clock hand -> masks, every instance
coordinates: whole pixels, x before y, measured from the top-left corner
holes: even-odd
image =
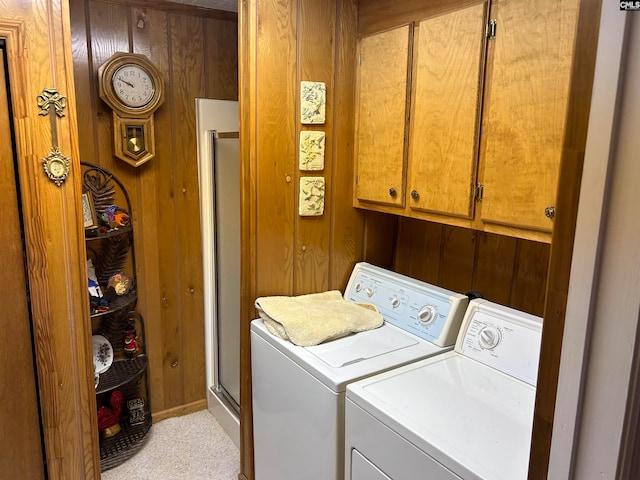
[[[125,80],[121,77],[118,77],[118,81],[119,80],[124,83],[133,88],[134,88],[134,85],[131,83]]]

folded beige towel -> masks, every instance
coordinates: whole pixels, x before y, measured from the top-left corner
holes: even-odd
[[[255,301],[255,306],[269,331],[274,335],[300,346],[312,346],[353,333],[373,329],[382,325],[383,319],[374,305],[350,302],[344,300],[339,291],[328,291],[322,293],[302,295],[293,297],[281,296],[260,297]]]

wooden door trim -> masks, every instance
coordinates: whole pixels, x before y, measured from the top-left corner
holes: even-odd
[[[579,0],[576,37],[574,49],[569,102],[567,111],[566,126],[559,175],[554,224],[551,246],[544,313],[544,323],[539,364],[530,460],[529,479],[546,478],[548,473],[559,376],[562,342],[565,329],[565,320],[577,219],[578,205],[590,112],[602,0]]]
[[[68,6],[65,1],[55,5],[49,0],[41,0],[37,8],[51,12],[45,27],[39,26],[39,31],[46,29],[49,36],[45,39],[37,37],[35,16],[29,8],[24,19],[0,19],[0,37],[5,38],[19,177],[30,290],[30,299],[43,437],[49,479],[91,479],[100,477],[95,394],[91,388],[93,373],[88,354],[91,348],[88,297],[82,287],[86,284],[84,234],[80,220],[80,173],[71,52]],[[36,49],[40,51],[50,41],[47,50],[52,57],[44,88],[59,85],[68,100],[64,118],[58,120],[58,145],[72,160],[70,175],[61,187],[56,187],[42,171],[41,160],[51,147],[49,126],[50,119],[39,117],[33,87],[36,82],[43,82],[46,66],[36,73]],[[54,207],[57,213],[55,217],[49,214]]]
[[[239,480],[254,479],[253,448],[251,360],[250,335],[250,322],[256,312],[252,307],[256,294],[256,229],[257,219],[255,179],[257,169],[256,136],[256,107],[257,103],[256,74],[256,50],[254,46],[257,39],[257,9],[256,0],[248,0],[239,3],[238,27],[239,39],[238,43],[239,87],[238,93],[239,107],[241,175],[242,180],[241,191],[241,268],[240,355],[240,448],[241,452]]]

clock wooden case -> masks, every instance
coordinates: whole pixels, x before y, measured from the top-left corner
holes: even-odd
[[[155,156],[154,122],[154,113],[164,102],[164,88],[162,75],[152,62],[143,55],[130,53],[118,52],[109,58],[98,70],[100,98],[113,110],[114,155],[137,168]]]

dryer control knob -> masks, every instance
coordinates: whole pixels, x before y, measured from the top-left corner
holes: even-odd
[[[437,316],[437,308],[432,305],[426,305],[421,308],[418,313],[418,319],[422,325],[430,325],[436,320]]]
[[[391,301],[391,304],[393,308],[397,308],[400,304],[400,300],[396,297],[393,297]]]
[[[360,292],[362,288],[362,285],[359,283],[358,282],[355,286],[355,290],[356,292]]]
[[[374,293],[373,289],[372,288],[368,288],[364,291],[366,292],[367,296],[372,297]]]
[[[487,326],[480,331],[478,340],[481,348],[491,350],[497,346],[501,340],[501,334],[499,329],[491,326]]]

